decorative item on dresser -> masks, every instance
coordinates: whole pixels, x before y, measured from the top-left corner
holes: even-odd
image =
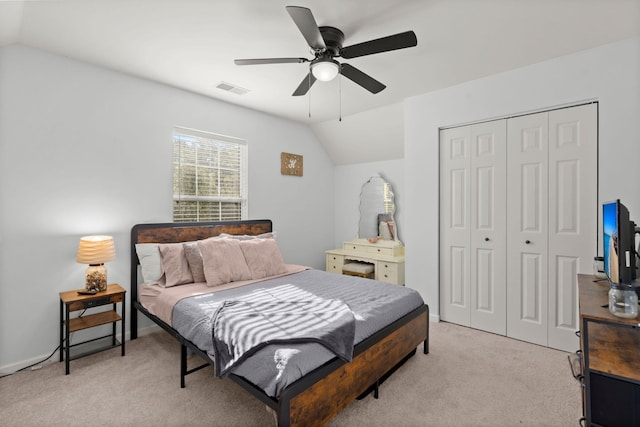
[[[399,285],[404,285],[404,268],[405,264],[404,247],[399,241],[391,240],[378,240],[374,243],[370,243],[367,239],[356,239],[342,243],[343,247],[339,249],[334,249],[326,251],[326,271],[341,274],[351,274],[355,272],[361,272],[363,267],[361,264],[363,263],[373,268],[373,279]]]
[[[273,235],[271,220],[249,220],[205,223],[138,224],[131,229],[131,289],[133,310],[131,314],[131,338],[137,338],[137,312],[142,313],[176,338],[181,343],[181,387],[186,375],[208,365],[187,369],[187,348],[209,364],[214,365],[215,351],[209,349],[212,339],[212,333],[219,330],[214,320],[202,335],[188,318],[195,311],[198,318],[201,310],[240,301],[244,298],[254,299],[257,293],[275,295],[278,288],[293,288],[285,302],[294,302],[299,296],[344,301],[355,314],[359,310],[376,313],[366,317],[357,316],[352,360],[347,362],[316,342],[288,343],[284,349],[277,342],[265,344],[232,368],[228,376],[273,411],[279,426],[325,425],[352,401],[373,392],[375,397],[381,383],[416,352],[416,347],[422,343],[424,354],[428,353],[429,310],[416,291],[376,282],[371,286],[367,280],[356,277],[332,275],[320,270],[286,264],[287,272],[255,280],[233,282],[211,288],[208,283],[190,283],[161,288],[154,284],[140,283],[145,277],[145,265],[139,265],[138,246],[157,246],[160,251],[169,248],[187,248],[195,240],[200,249],[212,241],[246,238],[249,242],[258,235]],[[182,298],[167,311],[173,314],[167,318],[159,309],[166,297],[172,299],[178,295]],[[236,266],[237,260],[222,256],[224,261],[216,271]],[[206,277],[209,271],[206,251],[200,251]],[[219,238],[220,234],[243,235]],[[373,294],[377,303],[369,305]],[[231,322],[222,326],[233,329]],[[340,338],[332,332],[331,337]],[[377,331],[370,335],[366,331]]]

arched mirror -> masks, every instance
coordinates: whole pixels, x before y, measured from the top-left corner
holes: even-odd
[[[395,208],[394,194],[391,186],[384,178],[379,175],[374,175],[362,187],[360,197],[360,215],[358,237],[365,239],[378,237],[384,240],[399,240],[397,229],[394,218]]]

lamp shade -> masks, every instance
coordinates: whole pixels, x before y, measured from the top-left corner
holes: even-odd
[[[115,250],[113,238],[110,236],[86,236],[81,238],[79,243],[76,262],[84,264],[101,264],[113,260],[115,257]]]
[[[311,71],[313,75],[317,80],[326,82],[334,79],[338,74],[340,70],[340,64],[336,61],[332,59],[326,58],[321,58],[316,60],[311,63]]]

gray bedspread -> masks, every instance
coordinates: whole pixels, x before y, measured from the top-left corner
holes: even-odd
[[[214,357],[214,347],[212,337],[213,315],[224,302],[240,299],[253,292],[281,287],[291,286],[317,297],[329,300],[340,300],[349,306],[355,319],[355,331],[354,346],[399,318],[425,304],[418,292],[409,288],[352,276],[339,275],[318,270],[306,270],[301,272],[232,289],[186,298],[177,303],[173,312],[173,327],[183,336]],[[277,397],[283,389],[308,373],[336,357],[334,353],[321,344],[314,342],[308,343],[275,343],[266,345],[231,369],[232,373],[242,377],[261,388],[268,396]]]

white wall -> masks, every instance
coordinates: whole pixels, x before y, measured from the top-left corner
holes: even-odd
[[[165,86],[17,45],[0,49],[0,370],[7,370],[51,352],[58,344],[58,292],[83,287],[85,265],[74,263],[78,240],[82,235],[102,233],[113,235],[116,243],[116,260],[107,264],[109,279],[129,289],[130,228],[137,222],[172,222],[171,136],[173,127],[177,125],[248,139],[249,148],[249,218],[268,218],[273,220],[284,261],[324,269],[324,250],[333,246],[333,164],[307,126]],[[280,175],[280,155],[282,151],[304,155],[304,176],[300,178]],[[142,327],[151,324],[142,320]]]
[[[438,130],[441,127],[501,117],[590,100],[599,100],[599,202],[620,198],[630,210],[633,219],[640,221],[640,122],[640,38],[633,38],[481,79],[408,99],[405,103],[405,215],[406,275],[407,285],[420,291],[434,314],[439,315],[438,250],[439,211]]]
[[[404,160],[397,159],[385,161],[335,166],[334,171],[334,201],[335,205],[334,222],[335,231],[333,248],[341,248],[343,242],[357,237],[359,218],[359,200],[362,185],[375,175],[380,175],[390,183],[393,189],[396,205],[395,219],[399,233],[399,237],[402,241],[404,230],[404,171],[403,166]]]

